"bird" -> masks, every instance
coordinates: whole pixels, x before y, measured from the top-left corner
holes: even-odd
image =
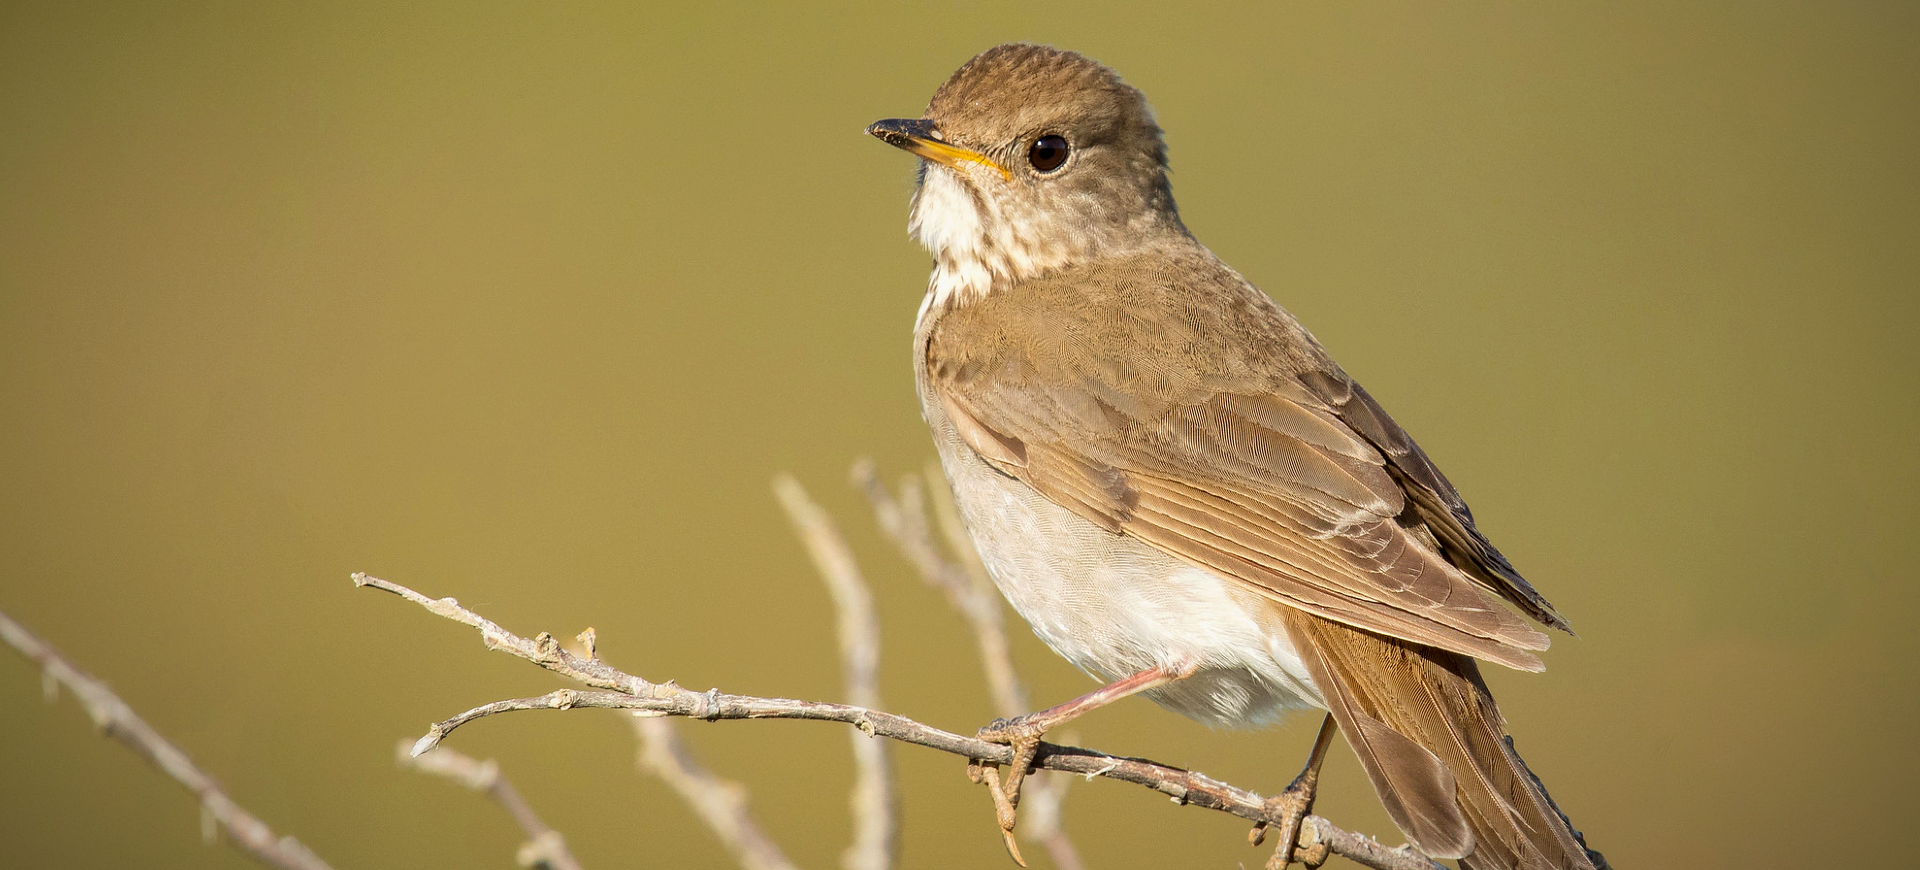
[[[1306,767],[1280,797],[1282,867],[1316,790],[1319,766],[1334,731],[1345,737],[1392,820],[1420,852],[1477,869],[1603,867],[1516,752],[1478,666],[1483,662],[1536,673],[1550,638],[1533,624],[1572,633],[1566,621],[1481,532],[1461,494],[1418,445],[1291,314],[1201,244],[1183,224],[1171,191],[1164,137],[1143,94],[1093,58],[1048,46],[1010,42],[973,56],[937,89],[921,118],[878,120],[866,132],[920,158],[907,228],[933,261],[913,335],[914,378],[922,412],[968,533],[997,588],[1046,645],[1106,686],[1063,705],[987,726],[981,735],[1015,748],[1006,780],[990,782],[1009,849],[1019,786],[1047,728],[1134,693],[1212,727],[1257,727],[1304,708],[1328,711]]]

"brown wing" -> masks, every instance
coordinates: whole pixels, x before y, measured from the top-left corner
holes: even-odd
[[[1570,624],[1533,588],[1477,528],[1470,510],[1456,489],[1413,440],[1359,384],[1337,371],[1315,371],[1302,374],[1300,380],[1331,408],[1341,420],[1383,454],[1388,469],[1407,496],[1410,516],[1429,529],[1447,560],[1537,620],[1553,628],[1571,632]]]
[[[1294,607],[1363,629],[1535,671],[1548,638],[1489,596],[1486,586],[1444,557],[1422,532],[1401,522],[1410,499],[1388,457],[1302,375],[1339,371],[1296,322],[1202,251],[1184,260],[1160,256],[1117,261],[1004,290],[946,313],[934,326],[926,348],[931,386],[963,436],[987,461],[1086,518],[1262,591]]]

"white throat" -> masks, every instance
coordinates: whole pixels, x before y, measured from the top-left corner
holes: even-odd
[[[928,165],[915,195],[909,221],[909,232],[935,259],[929,287],[917,319],[923,322],[930,312],[939,312],[983,297],[997,288],[1067,263],[1078,250],[1072,239],[1056,239],[1044,250],[1030,232],[1021,232],[1022,227],[1032,227],[1038,215],[1009,212],[1002,197],[976,195],[975,189],[944,166]],[[978,184],[1003,184],[982,167]]]
[[[918,243],[933,255],[934,263],[928,290],[916,320],[924,320],[931,310],[945,310],[957,302],[984,297],[992,287],[996,267],[1004,268],[993,251],[986,227],[990,219],[981,209],[991,207],[977,199],[967,184],[942,167],[927,166],[910,212],[909,232]]]

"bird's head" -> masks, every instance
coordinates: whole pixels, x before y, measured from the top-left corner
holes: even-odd
[[[870,125],[866,132],[923,158],[909,224],[912,235],[934,255],[936,295],[943,280],[964,297],[1073,263],[1126,253],[1172,234],[1185,237],[1169,187],[1164,140],[1144,96],[1110,69],[1080,54],[1033,44],[1006,44],[987,50],[965,64],[937,90],[922,118],[883,120]]]

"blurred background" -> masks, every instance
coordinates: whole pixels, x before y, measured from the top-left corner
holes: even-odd
[[[827,596],[769,493],[772,475],[791,470],[835,513],[861,558],[885,621],[883,691],[889,709],[962,732],[992,716],[967,632],[882,540],[846,469],[868,454],[891,479],[932,458],[912,394],[907,342],[928,260],[904,235],[913,160],[860,134],[870,120],[917,115],[938,83],[975,52],[1008,39],[1046,41],[1106,60],[1147,93],[1168,132],[1182,212],[1198,237],[1302,318],[1458,482],[1492,537],[1575,624],[1541,675],[1491,674],[1522,751],[1593,843],[1621,867],[1903,863],[1920,772],[1914,446],[1920,371],[1920,7],[1901,3],[1709,3],[1181,8],[1166,4],[854,4],[780,11],[749,4],[13,4],[0,14],[0,605],[109,684],[270,824],[345,868],[510,866],[520,835],[492,803],[392,762],[393,743],[469,706],[559,685],[529,664],[484,651],[473,632],[347,580],[362,570],[463,602],[521,634],[598,629],[602,657],[648,678],[742,693],[833,699],[841,691]],[[231,848],[202,845],[194,800],[89,725],[70,697],[44,704],[34,668],[0,653],[0,849],[11,866],[246,867]],[[461,730],[448,745],[499,762],[588,867],[729,863],[666,788],[634,772],[632,733],[615,713],[505,715]],[[803,865],[830,868],[846,841],[847,738],[841,725],[737,721],[685,729],[709,765],[748,784],[764,826]],[[1241,822],[1104,781],[1070,790],[1068,823],[1091,866],[1258,866]],[[1136,701],[1083,719],[1080,741],[1276,792],[1299,769],[1318,718],[1259,733],[1217,733]],[[1006,866],[986,795],[951,756],[901,749],[904,866]],[[1400,842],[1344,746],[1336,749],[1318,810],[1341,824]],[[1017,625],[1017,653],[1037,700],[1052,703],[1091,687]]]

